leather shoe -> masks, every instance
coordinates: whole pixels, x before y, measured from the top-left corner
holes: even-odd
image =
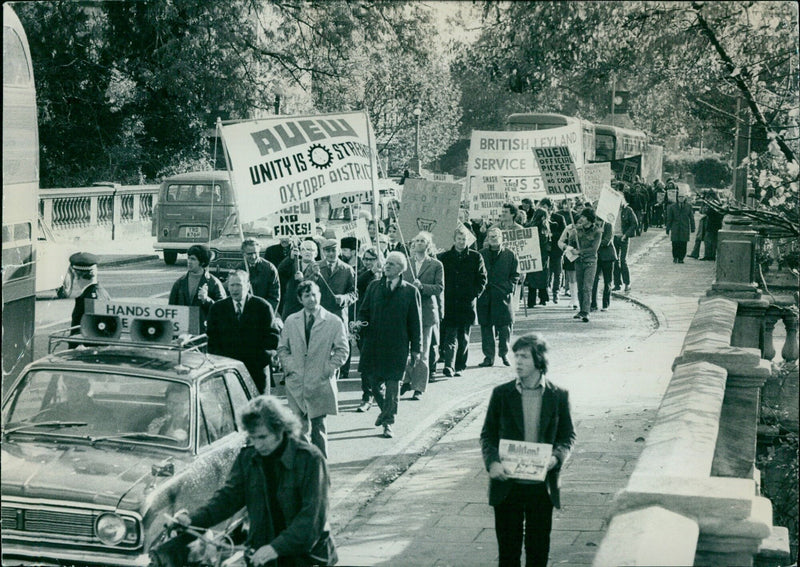
[[[372,407],[372,403],[369,401],[364,401],[357,409],[356,411],[362,413],[367,411]]]
[[[393,437],[393,433],[392,428],[390,424],[385,424],[383,427],[383,437],[386,438],[391,438]]]
[[[460,377],[462,375],[460,371],[455,371],[454,374],[455,377]]]
[[[488,359],[484,359],[481,363],[478,364],[479,367],[489,367],[493,366],[494,363]]]
[[[443,370],[443,375],[447,377],[452,377],[453,375],[453,370],[449,367],[445,367]]]
[[[379,415],[375,422],[375,426],[379,426],[383,425],[383,419],[381,415],[379,413]]]
[[[506,366],[510,366],[510,363],[507,357],[503,356],[502,358],[501,356],[502,363]]]
[[[411,384],[407,382],[403,382],[400,389],[400,394],[401,396],[405,394],[407,392],[411,390]]]
[[[421,398],[422,394],[423,393],[419,391],[415,391],[411,398],[411,399],[415,401],[419,401]]]

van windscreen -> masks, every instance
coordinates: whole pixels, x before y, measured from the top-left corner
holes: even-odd
[[[212,186],[209,184],[171,184],[167,187],[166,202],[185,203],[212,203]],[[213,189],[213,203],[223,203],[223,190],[222,186],[218,184],[214,184]]]

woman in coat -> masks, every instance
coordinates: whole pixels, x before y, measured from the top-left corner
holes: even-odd
[[[686,255],[687,245],[690,239],[690,234],[695,231],[694,212],[690,203],[688,203],[685,195],[678,195],[677,199],[677,203],[672,204],[667,207],[665,226],[666,233],[671,236],[673,263],[684,263],[684,259]]]
[[[503,247],[502,231],[495,226],[487,231],[485,246],[480,252],[487,271],[487,286],[477,300],[477,309],[478,321],[481,328],[482,348],[484,359],[478,366],[485,367],[493,366],[496,352],[505,366],[510,366],[507,356],[510,348],[510,336],[514,318],[513,296],[519,277],[517,256],[513,251]],[[495,331],[499,339],[496,347],[495,343]]]
[[[538,271],[527,273],[526,282],[528,288],[527,307],[531,308],[536,305],[537,295],[540,305],[546,305],[550,298],[548,294],[550,243],[551,239],[550,224],[550,211],[552,204],[549,199],[544,198],[539,203],[530,220],[525,226],[536,228],[538,232],[542,269]]]

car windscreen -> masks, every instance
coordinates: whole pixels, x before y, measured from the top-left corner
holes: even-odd
[[[130,442],[166,445],[173,447],[189,447],[191,397],[188,385],[167,380],[116,374],[55,370],[34,370],[27,374],[8,397],[3,409],[3,436],[17,433],[35,435],[84,438],[93,442]]]

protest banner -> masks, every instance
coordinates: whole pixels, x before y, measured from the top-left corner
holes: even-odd
[[[168,320],[172,327],[172,335],[174,339],[183,334],[200,334],[199,307],[168,305],[158,305],[132,302],[116,301],[107,301],[89,299],[85,300],[85,313],[116,316],[120,318],[122,333],[130,333],[131,321],[135,319],[158,320]]]
[[[547,148],[533,148],[533,154],[541,173],[545,191],[549,195],[564,196],[581,195],[582,191],[580,180],[574,163],[567,146],[558,146]]]
[[[532,226],[528,228],[507,230],[503,230],[503,246],[511,250],[516,254],[518,261],[518,271],[520,274],[524,273],[542,271],[542,263],[538,230]]]
[[[580,124],[542,130],[518,131],[483,131],[475,130],[471,133],[467,177],[480,176],[538,177],[540,173],[531,153],[531,149],[558,146],[567,146],[577,167],[582,168],[583,164],[582,133]],[[531,191],[540,192],[544,189],[541,185],[533,185]]]
[[[596,211],[596,216],[613,225],[618,217],[621,204],[624,197],[622,193],[608,186],[606,186],[602,189]]]
[[[334,226],[333,231],[337,239],[341,241],[342,238],[349,237],[355,237],[358,241],[358,246],[360,250],[372,247],[373,245],[370,238],[368,230],[367,222],[365,218],[358,218],[357,220],[349,222],[345,224]]]
[[[509,478],[532,481],[544,481],[547,475],[549,462],[552,454],[552,444],[536,443],[504,439],[499,439],[498,451],[501,462],[507,471]]]
[[[599,163],[588,163],[584,166],[583,173],[583,185],[584,195],[587,200],[591,202],[597,201],[600,197],[602,188],[606,186],[611,187],[612,171],[609,162],[601,162]]]
[[[306,201],[345,192],[373,190],[373,175],[376,171],[374,144],[371,139],[367,115],[363,111],[312,116],[281,116],[223,124],[218,127],[230,158],[232,179],[236,190],[241,222],[253,220]]]
[[[441,248],[449,246],[452,242],[454,232],[457,225],[462,189],[461,184],[432,181],[416,178],[408,178],[404,184],[402,205],[399,212],[398,225],[402,235],[407,244],[419,231],[426,231],[430,232],[437,247]]]

